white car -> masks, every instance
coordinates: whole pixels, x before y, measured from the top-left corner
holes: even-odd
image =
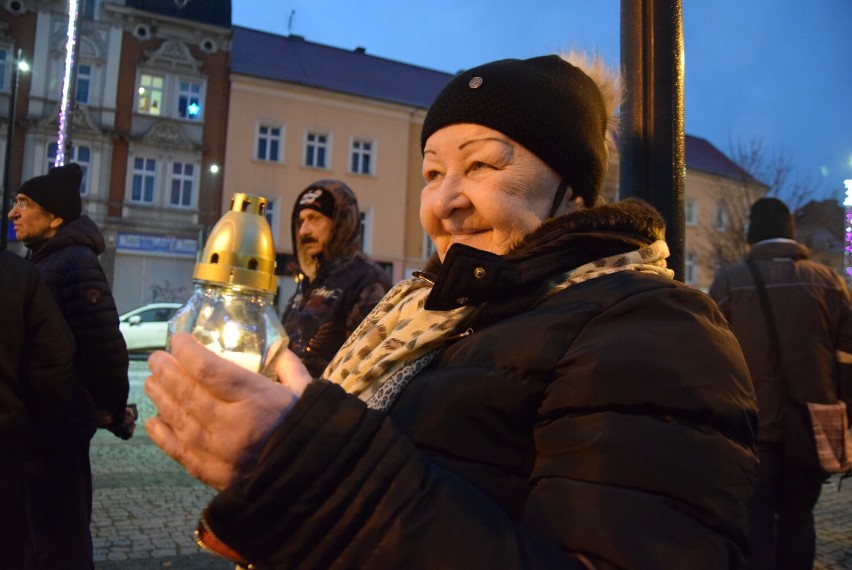
[[[164,349],[166,345],[168,332],[168,322],[182,303],[153,303],[132,310],[120,316],[120,330],[124,337],[129,352],[151,352],[155,350]]]

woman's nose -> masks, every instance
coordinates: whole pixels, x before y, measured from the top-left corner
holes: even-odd
[[[467,208],[471,203],[464,191],[463,182],[463,177],[449,174],[443,178],[439,187],[433,195],[433,209],[436,216],[442,219],[447,219],[455,210]]]

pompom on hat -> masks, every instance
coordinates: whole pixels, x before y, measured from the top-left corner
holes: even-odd
[[[752,244],[765,240],[779,238],[794,239],[794,222],[791,214],[784,202],[776,198],[760,198],[751,206],[747,236],[747,243]]]
[[[25,182],[20,188],[18,192],[27,196],[46,210],[57,216],[62,218],[65,223],[72,221],[81,215],[82,207],[80,190],[83,174],[82,168],[76,163],[69,163],[62,166],[51,168],[47,174],[35,177]]]
[[[421,133],[421,151],[425,150],[426,140],[440,128],[459,123],[472,123],[482,125],[500,132],[525,147],[556,171],[589,206],[595,203],[606,173],[607,162],[606,137],[608,117],[605,103],[597,84],[580,69],[555,54],[523,60],[508,59],[492,62],[461,72],[452,79],[439,94],[427,113]]]

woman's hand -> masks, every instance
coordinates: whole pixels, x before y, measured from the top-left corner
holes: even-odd
[[[312,378],[293,351],[285,350],[279,357],[275,367],[280,383],[274,382],[259,374],[250,372],[214,354],[185,332],[170,338],[171,354],[161,351],[154,352],[147,361],[151,374],[145,385],[146,392],[158,409],[158,415],[145,422],[151,438],[164,452],[184,466],[191,475],[220,491],[243,478],[256,462],[258,455],[273,429],[287,414]]]

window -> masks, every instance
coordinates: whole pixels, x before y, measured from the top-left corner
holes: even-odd
[[[69,152],[66,155],[66,162],[77,162],[81,167],[83,174],[80,187],[80,192],[83,196],[87,195],[89,173],[89,169],[92,158],[92,152],[90,147],[81,145],[72,145]],[[47,167],[49,169],[55,166],[56,156],[58,147],[57,143],[49,143],[47,151]]]
[[[164,84],[164,78],[160,76],[143,73],[140,77],[138,92],[138,101],[137,112],[153,115],[160,115],[162,110],[162,104]]]
[[[279,127],[262,124],[258,126],[257,144],[256,159],[261,160],[275,162],[279,161],[282,136],[282,129]]]
[[[277,235],[277,223],[276,225],[277,218],[275,210],[275,200],[271,200],[267,200],[266,210],[264,213],[265,218],[267,221],[273,234],[273,237]]]
[[[192,121],[200,121],[203,115],[205,82],[203,79],[192,79],[180,78],[173,74],[161,73],[150,73],[142,72],[139,76],[137,88],[137,103],[136,112],[150,115],[177,118]]]
[[[94,19],[96,12],[96,0],[85,0],[81,3],[80,14],[81,16],[90,19]]]
[[[686,198],[684,204],[684,222],[686,226],[693,226],[697,224],[697,211],[696,213],[697,206],[696,201],[692,198]]]
[[[81,64],[77,66],[76,90],[75,99],[78,103],[89,104],[90,88],[92,77],[92,69],[91,65]]]
[[[688,284],[694,284],[696,281],[696,275],[697,271],[695,257],[694,253],[687,253],[685,257],[684,264],[684,282]]]
[[[178,104],[178,116],[185,119],[196,120],[200,118],[201,112],[201,84],[196,82],[186,81],[179,81]]]
[[[138,322],[143,323],[166,322],[173,316],[176,311],[176,308],[167,307],[165,308],[153,308],[142,311],[136,314],[139,318]]]
[[[372,172],[373,143],[371,141],[359,140],[353,140],[351,147],[351,173],[370,175]]]
[[[5,48],[0,48],[0,91],[4,91],[8,88],[9,82],[7,79],[7,75],[12,67],[6,59],[11,55],[9,51]]]
[[[715,228],[720,231],[725,230],[727,226],[728,219],[726,210],[723,204],[717,204],[715,214]]]
[[[132,182],[131,193],[131,201],[142,203],[153,203],[156,173],[156,160],[148,158],[136,157],[133,162]]]
[[[435,253],[436,249],[434,243],[428,234],[425,231],[423,234],[423,255],[424,259],[429,259]]]
[[[317,168],[327,168],[328,135],[312,132],[308,132],[306,136],[305,159],[305,166]]]
[[[367,241],[368,218],[366,212],[359,212],[360,222],[360,243],[362,251],[368,252]]]
[[[174,162],[172,168],[170,202],[171,205],[186,207],[192,206],[192,198],[194,174],[194,165],[190,163]]]

